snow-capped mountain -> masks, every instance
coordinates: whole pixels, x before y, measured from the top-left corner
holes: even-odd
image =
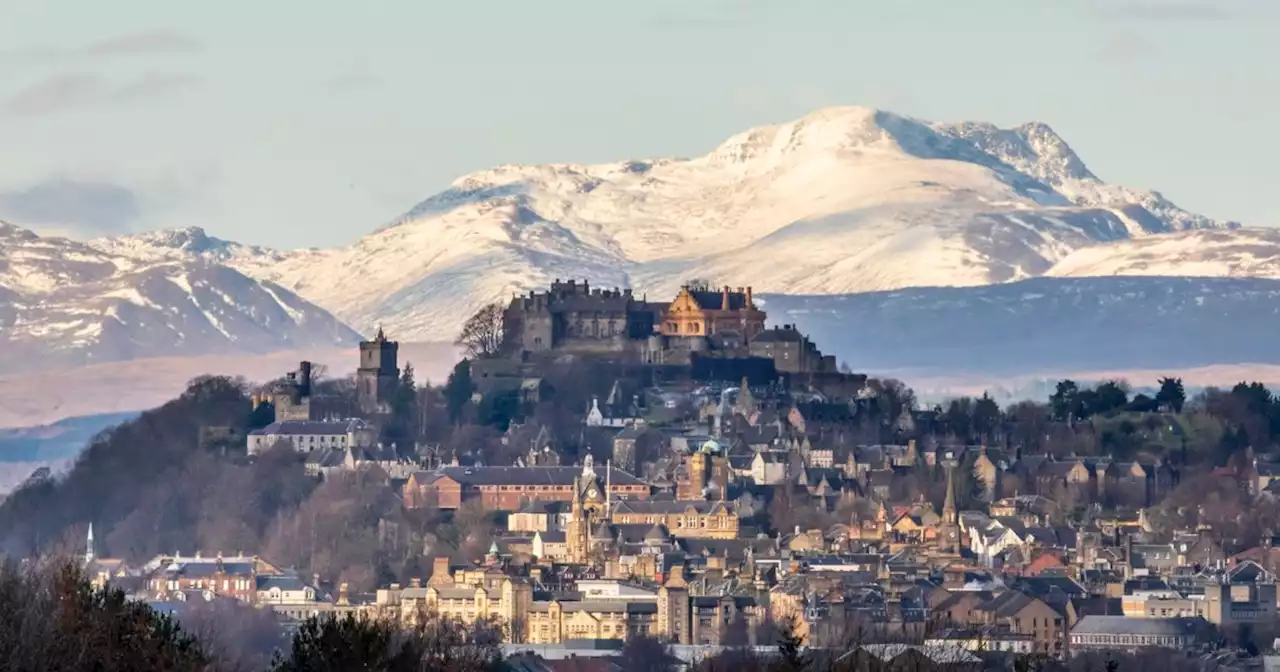
[[[791,294],[840,294],[920,286],[978,286],[1039,276],[1076,251],[1094,245],[1190,229],[1234,227],[1178,209],[1157,193],[1109,185],[1096,178],[1063,140],[1042,123],[1001,130],[988,124],[934,124],[877,110],[849,107],[824,109],[788,123],[747,130],[698,158],[638,160],[598,165],[506,165],[465,176],[389,224],[345,248],[278,253],[222,243],[186,243],[197,236],[164,234],[93,243],[98,249],[143,258],[208,258],[285,286],[362,330],[381,322],[401,340],[450,340],[463,320],[482,304],[546,285],[555,278],[584,277],[599,285],[628,286],[652,296],[670,296],[690,278],[755,287],[756,291]]]
[[[7,373],[61,368],[83,364],[158,356],[261,353],[287,348],[350,345],[360,337],[325,311],[272,282],[257,280],[204,258],[167,258],[162,254],[123,254],[108,252],[109,245],[93,246],[59,238],[43,238],[27,230],[0,222],[0,371]]]
[[[1172,371],[1217,364],[1280,365],[1273,334],[1280,330],[1280,280],[1254,278],[1134,277],[1041,278],[1012,283],[968,288],[916,288],[842,296],[761,296],[760,300],[774,322],[793,323],[812,337],[820,348],[859,371],[992,376],[1051,375],[1055,372],[1147,369]]]
[[[1227,230],[1196,230],[1122,241],[1083,248],[1067,256],[1048,271],[1047,275],[1062,277],[1101,276],[1192,276],[1280,278],[1280,229],[1254,229]]]

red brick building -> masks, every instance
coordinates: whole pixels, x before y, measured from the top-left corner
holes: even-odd
[[[437,506],[442,509],[456,509],[467,501],[480,500],[486,509],[512,512],[518,510],[523,503],[531,501],[567,502],[572,500],[574,479],[582,475],[583,467],[446,467],[433,471],[415,472],[404,485],[405,507]],[[650,489],[647,484],[627,472],[609,468],[601,469],[598,477],[601,484],[608,483],[613,498],[617,500],[644,500],[649,498]]]

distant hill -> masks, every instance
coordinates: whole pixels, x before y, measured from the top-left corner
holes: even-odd
[[[822,349],[859,371],[907,370],[926,375],[978,373],[987,376],[1022,376],[1055,371],[1097,371],[1107,369],[1178,369],[1223,364],[1278,364],[1280,357],[1274,334],[1280,333],[1280,280],[1227,278],[1091,277],[1083,278],[1037,278],[1015,283],[967,288],[918,288],[840,296],[761,296],[771,321],[797,323]]]

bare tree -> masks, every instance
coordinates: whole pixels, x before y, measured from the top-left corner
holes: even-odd
[[[486,359],[498,356],[501,352],[504,340],[504,309],[497,303],[492,303],[483,307],[467,320],[455,342],[457,346],[464,348],[466,357],[474,359]]]

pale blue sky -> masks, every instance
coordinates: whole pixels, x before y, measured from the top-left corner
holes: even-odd
[[[591,162],[650,156],[699,154],[748,126],[787,120],[824,105],[861,104],[937,121],[984,120],[1007,126],[1038,119],[1056,128],[1103,179],[1160,190],[1186,208],[1252,225],[1280,225],[1277,111],[1280,107],[1280,0],[638,0],[506,0],[224,1],[199,3],[152,0],[0,0],[0,220],[84,234],[198,225],[221,237],[285,248],[349,243],[470,171],[505,162]]]

